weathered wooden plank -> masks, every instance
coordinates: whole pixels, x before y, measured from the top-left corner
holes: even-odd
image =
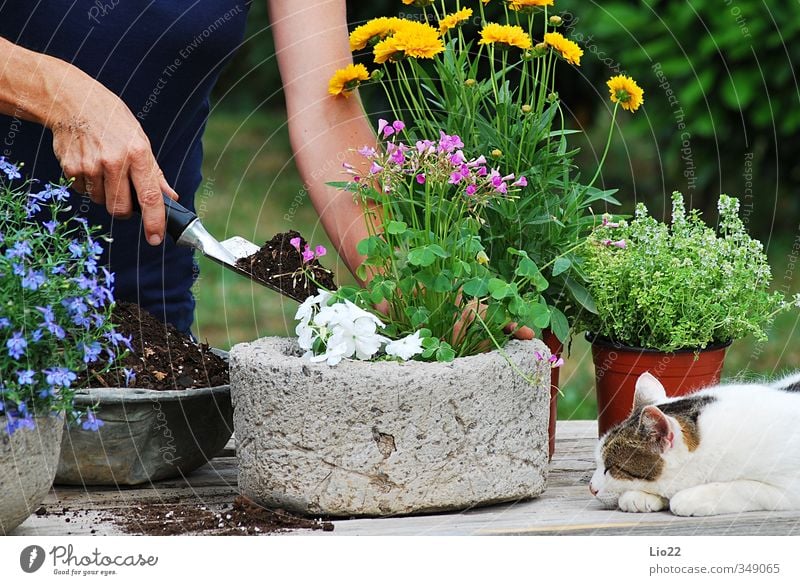
[[[572,535],[724,535],[785,535],[800,534],[800,511],[787,513],[753,513],[705,518],[678,518],[666,512],[654,514],[628,514],[604,509],[588,492],[588,483],[594,468],[594,449],[597,429],[595,421],[558,422],[556,455],[552,461],[547,491],[540,498],[456,513],[411,517],[341,520],[335,521],[335,535],[455,535],[459,534]],[[15,533],[21,535],[120,534],[120,529],[113,521],[133,506],[161,504],[167,507],[176,503],[213,507],[228,506],[238,492],[235,443],[232,438],[220,457],[186,477],[133,488],[91,488],[56,486],[43,503],[48,514],[29,518]]]

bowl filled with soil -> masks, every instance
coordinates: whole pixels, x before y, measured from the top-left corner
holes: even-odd
[[[96,432],[74,425],[65,431],[55,483],[76,485],[134,485],[188,474],[215,456],[232,436],[232,409],[226,356],[204,344],[199,344],[170,325],[165,324],[134,304],[117,303],[112,317],[120,333],[131,337],[133,350],[122,359],[120,367],[128,369],[102,374],[89,370],[81,381],[84,388],[76,393],[75,404],[82,407],[96,406],[103,425]]]

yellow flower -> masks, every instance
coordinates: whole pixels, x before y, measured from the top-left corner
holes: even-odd
[[[575,65],[580,65],[580,60],[583,54],[583,50],[574,42],[565,38],[562,34],[555,32],[551,32],[544,35],[544,42],[558,51],[563,58],[568,62]]]
[[[469,19],[472,16],[473,12],[471,8],[464,8],[452,14],[444,16],[439,22],[439,33],[442,35]]]
[[[481,39],[478,44],[488,45],[496,43],[507,47],[514,46],[524,50],[531,48],[532,42],[528,34],[524,32],[520,26],[513,25],[502,25],[495,23],[488,23],[484,27],[480,32]]]
[[[371,20],[353,30],[350,36],[350,47],[352,51],[364,49],[367,45],[381,40],[393,34],[409,21],[394,17],[380,17]]]
[[[626,76],[618,75],[610,79],[607,83],[610,93],[610,98],[613,103],[620,103],[621,107],[631,112],[635,112],[644,102],[643,96],[644,92],[632,78]]]
[[[374,49],[375,62],[379,64],[384,63],[389,60],[397,60],[404,57],[417,58],[432,58],[437,54],[445,50],[444,44],[439,35],[438,31],[429,25],[412,21],[408,21],[392,36],[385,39],[377,44]]]
[[[434,0],[402,0],[403,4],[407,5],[411,5],[413,4],[419,7],[423,7],[428,6],[433,3]]]
[[[352,64],[341,69],[337,70],[330,80],[328,90],[330,94],[335,96],[342,95],[349,98],[349,94],[359,86],[361,82],[366,81],[371,77],[366,67],[362,64]]]
[[[515,11],[521,11],[537,7],[552,6],[554,5],[554,0],[507,0],[510,8]]]

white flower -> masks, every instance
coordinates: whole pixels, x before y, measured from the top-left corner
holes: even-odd
[[[321,307],[325,307],[333,296],[333,294],[329,292],[324,290],[320,290],[318,294],[314,297],[314,303]]]
[[[330,366],[335,366],[345,357],[349,357],[346,355],[347,347],[343,344],[335,345],[329,342],[326,348],[326,352],[322,354],[310,357],[311,362],[320,362],[325,361]]]
[[[298,344],[303,350],[311,350],[317,332],[304,321],[296,326],[295,332],[298,337]]]
[[[293,319],[306,323],[311,319],[317,304],[316,302],[317,296],[309,296],[299,306]]]
[[[404,360],[408,360],[415,355],[423,352],[422,341],[420,337],[420,331],[416,331],[415,333],[398,340],[392,341],[386,345],[385,350],[386,354],[399,357]]]
[[[332,334],[328,341],[329,346],[342,344],[346,348],[345,357],[351,357],[355,355],[356,359],[365,360],[371,359],[380,349],[387,339],[376,332],[377,327],[373,320],[364,317],[359,317],[352,321],[343,320],[332,329]]]

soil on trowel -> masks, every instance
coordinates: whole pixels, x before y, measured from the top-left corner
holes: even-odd
[[[284,295],[301,302],[310,296],[318,294],[320,287],[329,290],[335,290],[336,286],[332,272],[322,266],[316,258],[307,262],[303,261],[302,253],[307,243],[297,231],[289,231],[276,235],[262,246],[259,251],[252,255],[238,260],[236,266],[250,274],[252,278],[280,291]],[[300,238],[299,250],[289,242],[294,238]]]
[[[333,523],[298,517],[281,510],[268,510],[246,497],[239,494],[230,505],[217,506],[179,503],[132,506],[125,511],[125,515],[112,519],[127,533],[159,536],[189,534],[228,535],[254,535],[285,532],[290,530],[303,529],[333,531]]]
[[[112,320],[118,333],[130,338],[133,350],[120,360],[118,370],[101,374],[91,369],[84,375],[82,387],[116,387],[121,388],[130,387],[160,390],[173,390],[219,386],[229,384],[229,369],[226,361],[212,352],[208,345],[195,343],[190,337],[180,332],[170,324],[166,324],[135,304],[117,301],[112,313]],[[135,377],[127,383],[123,367],[133,371]]]

